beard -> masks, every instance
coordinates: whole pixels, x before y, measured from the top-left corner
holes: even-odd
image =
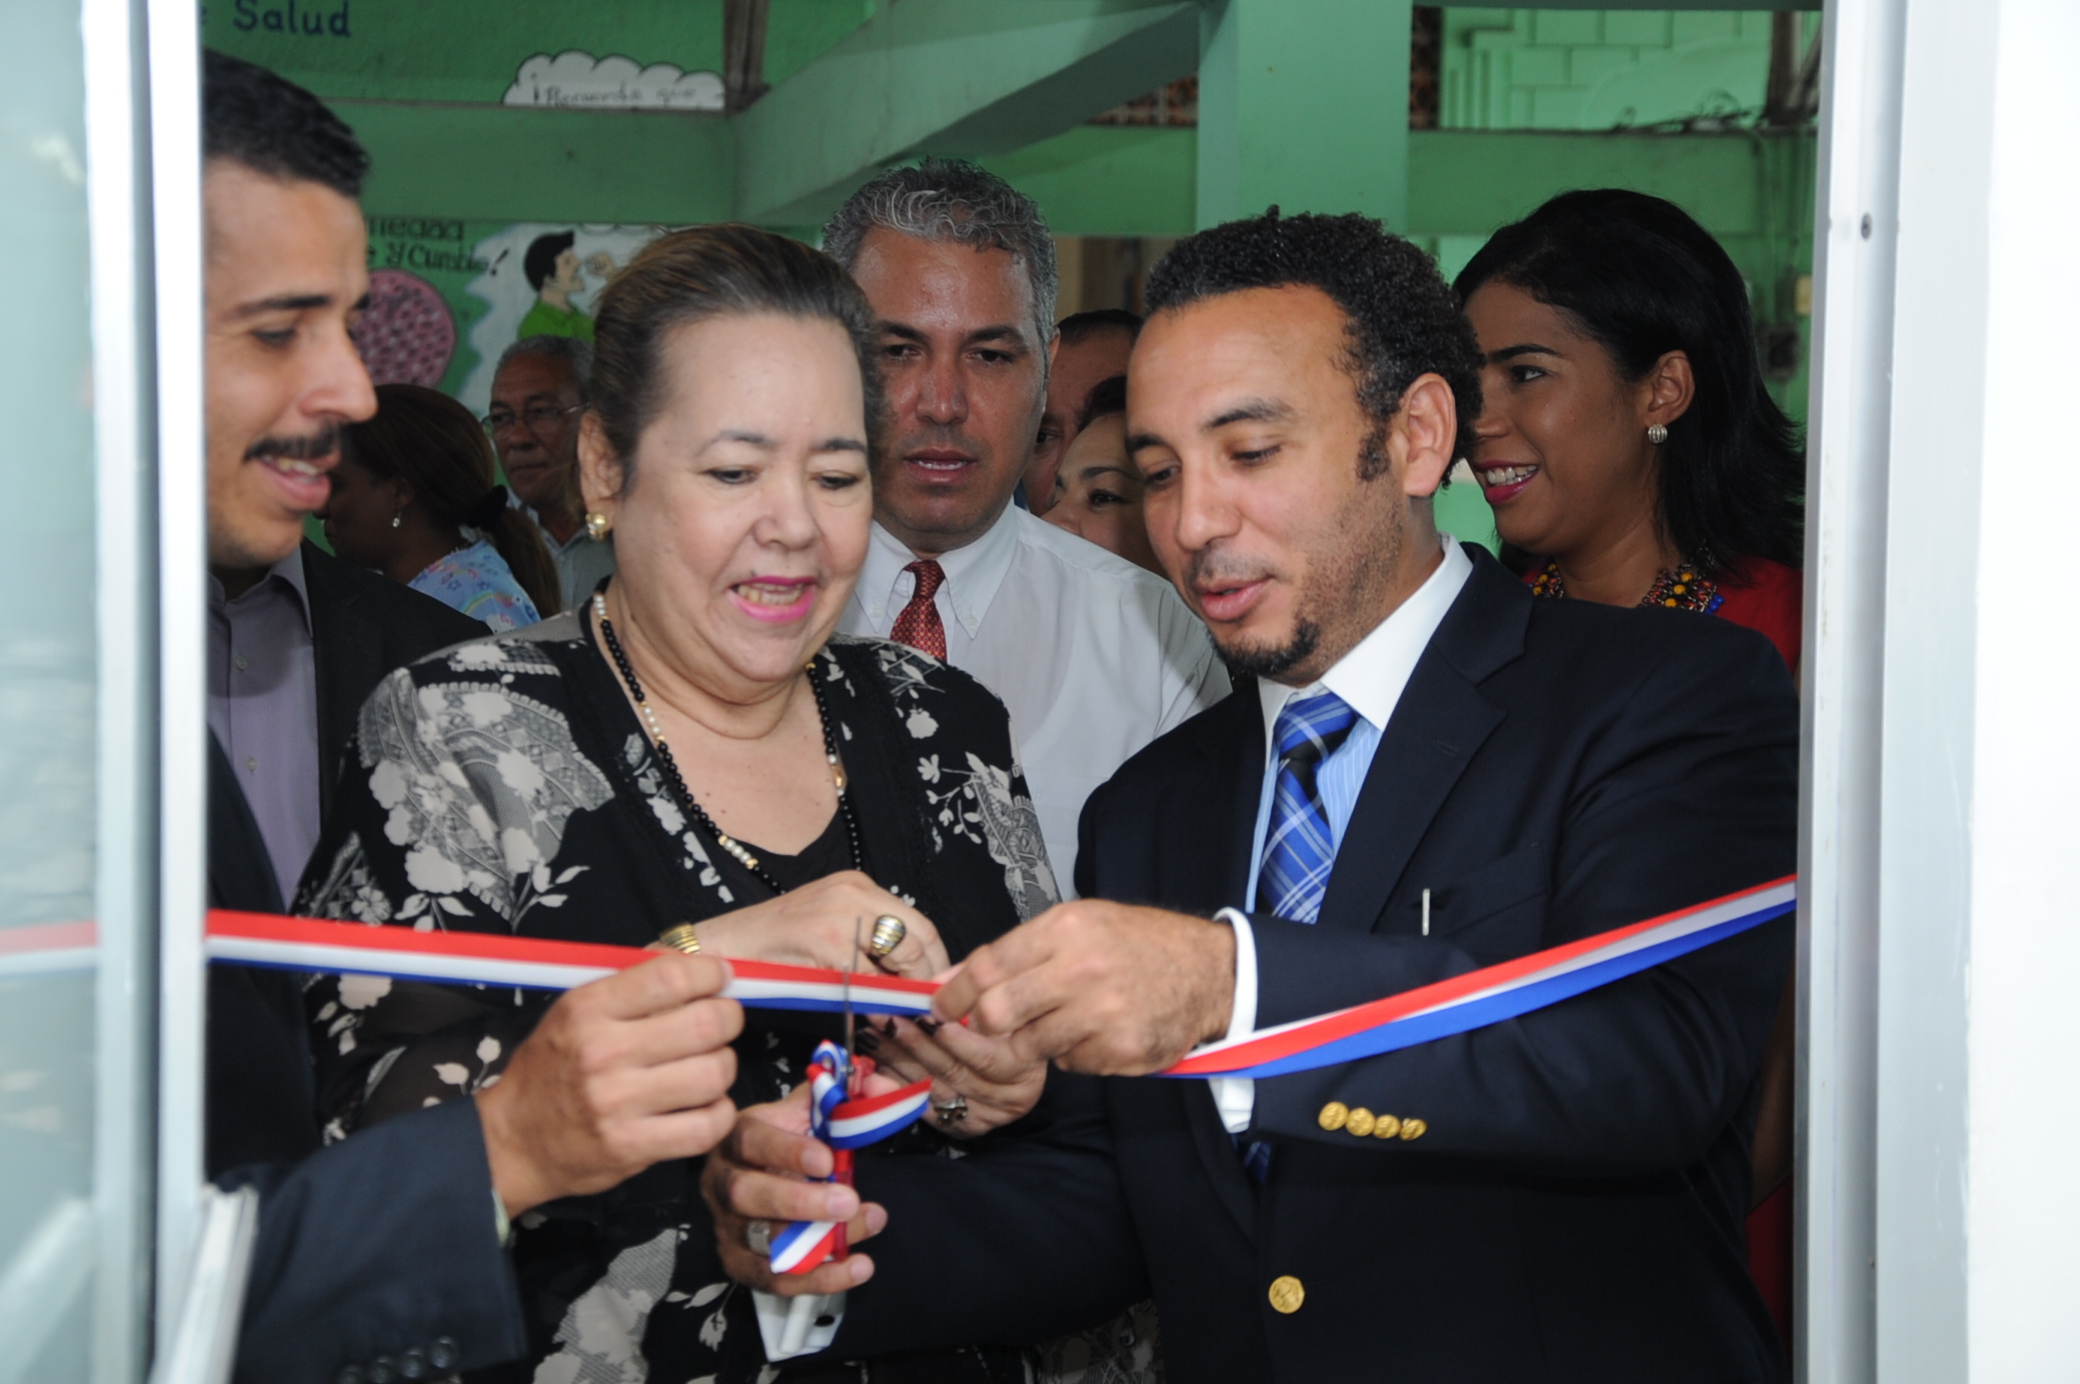
[[[1283,647],[1248,646],[1231,649],[1216,642],[1216,650],[1232,676],[1251,676],[1260,680],[1274,680],[1313,656],[1320,643],[1320,626],[1311,619],[1297,618],[1292,636]]]
[[[1383,516],[1352,505],[1341,523],[1313,553],[1295,590],[1292,630],[1282,644],[1225,645],[1216,637],[1216,650],[1231,673],[1302,686],[1320,677],[1379,624],[1382,597],[1390,591],[1403,554],[1406,500],[1399,500]],[[1188,564],[1188,586],[1208,576],[1240,583],[1270,575],[1254,563],[1230,559],[1216,549],[1195,554]]]

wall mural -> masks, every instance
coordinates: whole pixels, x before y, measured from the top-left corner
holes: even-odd
[[[480,414],[488,408],[491,377],[503,349],[526,335],[563,335],[590,339],[598,293],[610,276],[664,229],[654,226],[484,222],[455,219],[369,215],[370,304],[354,337],[375,382],[411,382],[441,388]]]
[[[437,388],[444,378],[456,344],[455,319],[438,289],[422,277],[403,269],[379,268],[370,271],[368,306],[353,331],[353,339],[375,384],[403,383]]]
[[[485,268],[466,286],[466,292],[483,307],[467,334],[476,358],[473,368],[452,392],[473,410],[482,413],[488,406],[492,377],[499,354],[516,340],[533,335],[577,336],[590,341],[599,289],[634,253],[663,231],[662,227],[517,223],[475,242],[472,255]]]
[[[370,303],[354,338],[376,383],[412,382],[441,388],[481,414],[488,406],[491,377],[499,356],[514,340],[536,335],[592,337],[592,313],[599,289],[630,256],[662,230],[653,226],[493,223],[434,217],[368,216]],[[553,56],[541,52],[522,60],[502,99],[506,105],[572,108],[719,111],[723,108],[723,79],[712,70],[687,71],[672,63],[639,64],[629,57],[567,50]]]
[[[704,70],[688,72],[670,62],[642,66],[626,56],[612,55],[601,58],[576,49],[551,56],[539,53],[524,60],[503,97],[503,105],[606,109],[661,109],[722,112],[725,107],[723,80],[719,73]]]

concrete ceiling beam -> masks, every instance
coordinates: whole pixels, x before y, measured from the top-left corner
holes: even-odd
[[[735,118],[736,216],[769,224],[819,223],[850,192],[884,167],[920,152],[982,157],[1006,153],[1069,130],[1092,115],[1196,70],[1199,58],[1199,5],[1172,0],[908,0],[891,6]]]

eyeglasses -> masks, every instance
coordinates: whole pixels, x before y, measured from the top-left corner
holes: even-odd
[[[478,421],[493,435],[512,430],[517,424],[523,422],[530,430],[542,428],[583,409],[585,405],[581,404],[564,407],[547,404],[529,405],[517,415],[508,410],[495,408]]]

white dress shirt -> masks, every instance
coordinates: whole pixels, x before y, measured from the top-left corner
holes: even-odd
[[[1142,746],[1227,695],[1231,683],[1204,626],[1166,580],[1009,505],[984,536],[937,559],[946,577],[933,599],[945,630],[949,665],[969,673],[1004,701],[1058,887],[1071,898],[1079,816],[1086,798]],[[876,522],[857,588],[839,627],[846,633],[886,638],[914,592],[910,550]]]
[[[1242,1037],[1256,1028],[1257,972],[1253,933],[1245,913],[1254,908],[1276,781],[1274,726],[1287,703],[1326,691],[1333,692],[1358,714],[1347,738],[1317,767],[1316,784],[1335,848],[1339,850],[1384,731],[1423,652],[1473,570],[1471,561],[1449,533],[1441,536],[1444,558],[1422,586],[1314,683],[1297,689],[1264,679],[1258,685],[1264,724],[1265,753],[1246,898],[1218,915],[1235,929],[1237,948],[1234,1002],[1227,1038]],[[1224,1125],[1232,1135],[1247,1131],[1253,1114],[1253,1081],[1247,1078],[1214,1078],[1209,1082]]]

